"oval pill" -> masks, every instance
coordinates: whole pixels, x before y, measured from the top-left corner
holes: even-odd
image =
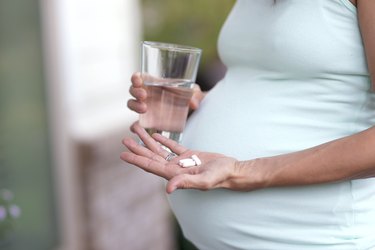
[[[197,166],[201,165],[202,162],[201,161],[198,157],[197,155],[192,155],[191,158],[195,161],[196,165],[199,165]]]

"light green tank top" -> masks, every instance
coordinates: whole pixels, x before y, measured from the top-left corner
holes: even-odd
[[[228,68],[225,78],[214,87],[190,119],[184,134],[183,144],[193,149],[221,153],[243,160],[297,151],[361,131],[375,125],[375,98],[371,85],[357,19],[356,8],[347,0],[277,0],[275,5],[273,0],[238,0],[222,29],[218,45],[220,56]],[[171,205],[186,237],[200,249],[259,249],[286,250],[317,249],[332,250],[375,249],[375,179],[370,179],[311,186],[265,189],[252,192],[237,192],[226,190],[203,192],[191,190],[179,190],[170,196]]]

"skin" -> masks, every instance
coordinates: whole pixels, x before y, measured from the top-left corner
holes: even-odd
[[[184,147],[158,134],[150,136],[136,122],[131,128],[133,132],[139,136],[144,143],[146,147],[140,145],[130,138],[124,138],[123,143],[129,150],[120,154],[123,160],[149,172],[169,180],[165,191],[171,193],[177,189],[191,189],[208,190],[218,188],[225,188],[238,191],[249,191],[262,188],[273,187],[307,185],[334,182],[364,178],[375,177],[375,126],[361,132],[311,148],[293,153],[244,161],[239,161],[231,157],[215,153],[195,151]],[[375,21],[375,0],[350,0],[353,4],[357,6],[358,16],[361,31],[373,89],[375,89]],[[142,81],[138,72],[132,76],[132,86],[129,92],[136,98],[128,102],[128,107],[136,112],[141,113],[145,112],[147,108],[144,102],[147,94],[142,87]],[[177,164],[180,159],[187,158],[194,154],[202,160],[202,165],[189,168],[182,168]],[[192,109],[197,109],[205,94],[197,87],[190,103]],[[179,156],[169,161],[164,160],[169,152],[162,147],[163,144]]]
[[[138,113],[145,113],[147,110],[147,106],[145,102],[145,101],[147,97],[147,93],[145,89],[143,87],[143,82],[141,76],[142,75],[138,72],[134,74],[133,74],[131,78],[132,85],[131,86],[129,90],[130,94],[136,99],[130,99],[127,104],[128,108]],[[190,107],[191,110],[195,110],[199,107],[199,103],[201,102],[205,95],[205,93],[201,91],[201,90],[199,86],[200,85],[194,84],[193,90],[193,94],[192,98],[189,103]]]

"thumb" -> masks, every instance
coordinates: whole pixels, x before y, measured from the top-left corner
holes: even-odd
[[[195,175],[187,174],[182,174],[176,176],[169,180],[168,184],[167,185],[166,190],[169,194],[173,192],[177,189],[193,189],[208,190],[209,188],[209,183],[203,179],[202,179],[200,174]]]
[[[191,100],[190,99],[189,108],[192,110],[196,110],[199,106],[200,102],[200,98],[199,100],[194,94]]]
[[[204,97],[204,94],[201,89],[199,85],[197,84],[195,84],[193,90],[193,95],[191,99],[189,104],[190,108],[190,109],[195,110],[198,108],[200,103]]]

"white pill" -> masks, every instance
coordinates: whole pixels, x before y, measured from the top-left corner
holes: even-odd
[[[185,159],[184,161],[180,162],[179,161],[179,165],[186,168],[187,167],[189,167],[196,166],[196,162],[194,160],[190,159]]]
[[[201,165],[202,162],[201,161],[198,157],[197,155],[192,155],[191,157],[195,162],[197,166]]]
[[[188,164],[188,162],[179,162],[179,166],[183,167],[185,164]]]
[[[181,165],[182,166],[185,162],[189,162],[193,159],[187,158],[185,159],[183,159],[179,160],[179,165]]]

